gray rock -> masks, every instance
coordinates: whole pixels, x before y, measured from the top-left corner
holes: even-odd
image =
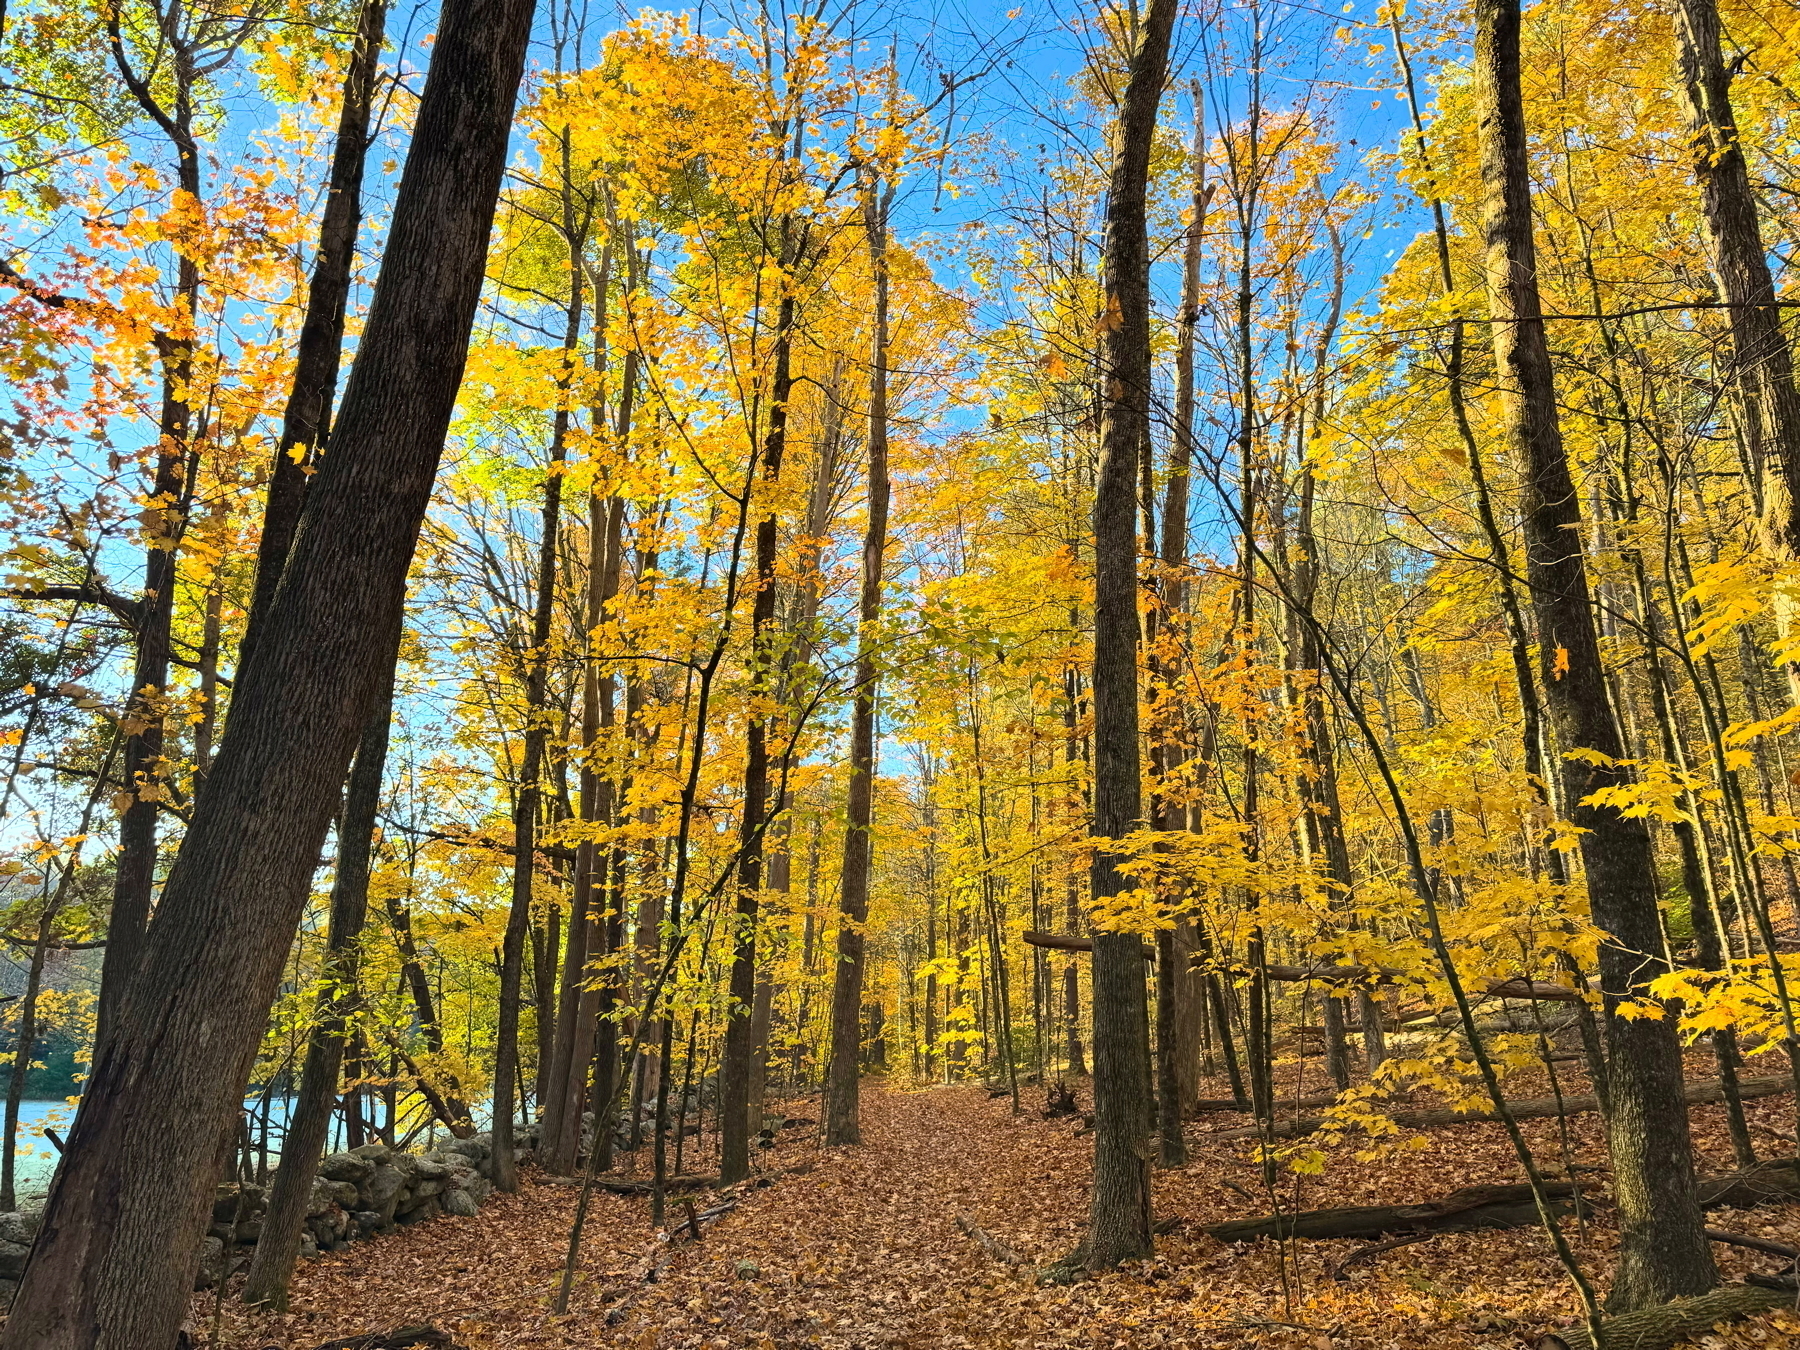
[[[30,1253],[30,1246],[10,1243],[0,1243],[0,1277],[15,1279],[22,1274],[25,1263]]]
[[[239,1244],[254,1244],[260,1239],[263,1229],[263,1220],[260,1216],[246,1221],[237,1225],[235,1232],[235,1241]]]
[[[409,1178],[400,1169],[384,1163],[376,1168],[370,1179],[360,1190],[357,1208],[377,1212],[383,1215],[384,1222],[390,1222],[397,1208],[399,1195],[406,1188]]]
[[[350,1153],[329,1154],[320,1165],[317,1174],[328,1180],[359,1184],[367,1180],[375,1171],[375,1163]]]
[[[350,1155],[377,1163],[387,1161],[395,1152],[384,1143],[378,1141],[374,1141],[349,1150]]]
[[[442,1198],[442,1207],[446,1213],[467,1218],[476,1218],[479,1214],[479,1206],[467,1190],[460,1189],[446,1191]]]
[[[372,1211],[355,1211],[350,1214],[353,1229],[358,1235],[365,1237],[378,1231],[387,1225],[380,1213]]]
[[[336,1200],[333,1188],[339,1184],[315,1176],[306,1211],[308,1217],[324,1213]]]
[[[9,1307],[19,1285],[19,1281],[14,1279],[6,1278],[0,1280],[0,1307]]]
[[[214,1222],[208,1226],[209,1237],[223,1242],[235,1240],[235,1230],[233,1225],[228,1222]]]
[[[11,1213],[0,1214],[0,1242],[29,1245],[34,1239],[41,1220],[41,1211],[27,1209]]]
[[[196,1277],[195,1289],[212,1289],[219,1281],[224,1264],[225,1245],[219,1238],[208,1236],[203,1244],[201,1260]]]
[[[326,1183],[329,1188],[332,1202],[346,1209],[358,1207],[359,1189],[354,1183],[342,1181],[332,1181]]]
[[[429,1155],[425,1155],[416,1159],[416,1173],[418,1177],[429,1180],[441,1179],[449,1174],[450,1169],[443,1160]]]
[[[471,1175],[464,1183],[462,1189],[468,1193],[478,1206],[483,1203],[493,1194],[494,1187],[491,1182],[487,1179],[478,1175]]]
[[[397,1222],[409,1225],[437,1217],[443,1211],[438,1198],[434,1196],[426,1199],[404,1214],[397,1216]]]
[[[491,1135],[481,1133],[466,1139],[453,1139],[440,1146],[439,1152],[444,1155],[459,1154],[475,1162],[490,1157],[492,1150]]]
[[[316,1239],[311,1231],[302,1231],[299,1243],[299,1256],[306,1258],[315,1258],[320,1255]]]
[[[247,1217],[266,1208],[263,1188],[252,1184],[243,1187],[243,1195],[240,1199],[238,1186],[234,1183],[224,1183],[215,1187],[215,1199],[213,1207],[213,1217],[215,1221],[232,1222],[241,1217]]]
[[[414,1183],[411,1189],[414,1207],[426,1199],[438,1195],[446,1190],[448,1184],[447,1180],[440,1179],[426,1180],[422,1179]]]

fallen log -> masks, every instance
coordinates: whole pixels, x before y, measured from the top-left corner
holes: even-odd
[[[1466,1187],[1441,1199],[1417,1204],[1337,1208],[1230,1221],[1204,1229],[1207,1234],[1222,1242],[1244,1242],[1262,1238],[1371,1239],[1391,1234],[1428,1234],[1522,1227],[1539,1222],[1530,1186],[1524,1183]],[[1734,1173],[1698,1179],[1697,1188],[1703,1208],[1748,1208],[1768,1202],[1800,1200],[1800,1157],[1766,1161]],[[1711,1240],[1789,1258],[1800,1254],[1785,1244],[1714,1229],[1705,1230]],[[1544,1182],[1556,1214],[1564,1214],[1579,1203],[1576,1184],[1563,1179]]]
[[[1607,1350],[1667,1350],[1679,1343],[1701,1337],[1718,1324],[1762,1312],[1795,1305],[1796,1292],[1748,1285],[1731,1285],[1704,1295],[1601,1319],[1600,1328]],[[1586,1326],[1558,1330],[1538,1340],[1538,1350],[1594,1350],[1595,1344]]]
[[[1043,948],[1074,952],[1091,952],[1093,948],[1092,939],[1033,931],[1025,931],[1021,936],[1027,944]],[[1155,949],[1145,944],[1140,951],[1145,960],[1155,961]]]
[[[1261,968],[1268,978],[1280,982],[1318,982],[1343,986],[1394,984],[1418,979],[1417,972],[1389,967],[1364,967],[1333,964],[1317,964],[1305,967],[1285,964],[1271,964]],[[1579,991],[1559,984],[1517,976],[1483,981],[1476,987],[1483,995],[1524,1000],[1578,1002],[1583,996]],[[1092,952],[1093,939],[1028,930],[1021,934],[1024,942],[1037,947],[1073,952]],[[1146,961],[1155,961],[1155,948],[1145,944],[1140,953]]]
[[[1418,1204],[1338,1208],[1231,1221],[1206,1228],[1204,1232],[1222,1242],[1244,1242],[1264,1238],[1377,1238],[1391,1234],[1428,1234],[1525,1227],[1540,1221],[1529,1184],[1467,1186],[1441,1199]],[[1545,1181],[1554,1214],[1569,1214],[1578,1203],[1576,1184],[1568,1181]]]
[[[1263,1126],[1250,1126],[1200,1133],[1209,1141],[1264,1138],[1293,1138],[1313,1133],[1327,1123],[1323,1115],[1273,1122],[1266,1132]],[[1529,1119],[1596,1111],[1598,1103],[1593,1095],[1565,1095],[1558,1098],[1518,1099],[1507,1104],[1514,1119]],[[1466,1111],[1441,1109],[1395,1112],[1390,1118],[1402,1128],[1432,1128],[1463,1123],[1497,1121],[1500,1115],[1491,1108]],[[1794,1080],[1786,1074],[1744,1078],[1739,1081],[1739,1096],[1745,1100],[1791,1092]],[[1717,1079],[1686,1084],[1683,1095],[1689,1104],[1723,1101],[1723,1088]]]
[[[1702,1207],[1746,1209],[1772,1202],[1800,1200],[1800,1157],[1766,1160],[1736,1172],[1697,1180],[1697,1188]]]

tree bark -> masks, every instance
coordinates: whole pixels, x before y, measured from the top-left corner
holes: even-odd
[[[345,773],[391,660],[402,619],[406,576],[461,381],[530,28],[531,0],[446,0],[395,206],[389,241],[329,457],[322,464],[270,611],[266,639],[237,671],[231,717],[145,943],[142,968],[100,1053],[47,1203],[40,1235],[0,1339],[0,1350],[162,1350],[174,1344],[192,1286],[224,1134],[237,1110]]]
[[[194,339],[202,279],[197,259],[177,249],[174,298],[185,332],[156,334],[155,343],[162,372],[158,435],[146,514],[143,590],[132,610],[131,628],[135,651],[129,696],[119,724],[123,732],[122,775],[124,789],[113,897],[98,1000],[95,1044],[97,1051],[110,1038],[130,988],[140,970],[155,889],[158,817],[163,793],[165,716],[179,545],[194,486]],[[198,203],[202,190],[199,143],[193,131],[194,54],[182,36],[172,40],[172,107],[162,107],[159,92],[132,66],[124,44],[119,9],[108,10],[107,31],[115,64],[134,99],[167,136],[175,151],[177,190]]]
[[[1795,1291],[1734,1284],[1695,1298],[1686,1298],[1603,1319],[1599,1325],[1607,1347],[1627,1347],[1631,1350],[1663,1350],[1700,1337],[1717,1324],[1795,1304]],[[1587,1327],[1575,1326],[1551,1334],[1538,1341],[1538,1350],[1600,1350]]]
[[[733,948],[720,1079],[721,1176],[728,1184],[748,1177],[750,1138],[748,1111],[754,1039],[753,1013],[756,979],[756,935],[764,868],[764,843],[769,787],[768,725],[762,713],[755,713],[747,724],[735,913],[731,921]],[[750,635],[751,701],[761,698],[769,677],[768,634],[775,615],[778,520],[772,510],[757,523],[754,547],[754,589]],[[793,386],[792,351],[797,302],[790,288],[779,301],[768,419],[762,450],[762,480],[772,487],[779,479],[785,447],[788,408]],[[790,262],[784,239],[782,264]]]
[[[859,631],[852,716],[846,830],[840,882],[840,912],[831,1014],[831,1045],[825,1095],[825,1144],[844,1145],[861,1143],[859,1103],[862,992],[864,981],[864,924],[867,918],[872,854],[873,799],[876,751],[876,707],[880,676],[876,661],[890,493],[887,462],[888,424],[888,212],[895,190],[877,173],[868,187],[864,213],[874,291],[868,443],[867,523],[864,536],[859,604]]]
[[[239,657],[242,664],[267,617],[299,520],[315,456],[323,450],[338,378],[357,239],[362,218],[362,188],[388,0],[364,0],[346,74],[312,277],[309,281],[305,314],[297,343],[293,379],[266,494],[255,582]]]
[[[1608,1306],[1617,1312],[1703,1292],[1717,1284],[1717,1275],[1700,1219],[1686,1109],[1680,1097],[1681,1055],[1673,1018],[1621,1018],[1616,1009],[1663,968],[1657,882],[1646,823],[1582,803],[1594,792],[1623,780],[1629,770],[1565,756],[1585,750],[1617,762],[1626,753],[1608,694],[1580,545],[1581,512],[1558,422],[1553,372],[1541,312],[1532,224],[1527,139],[1520,83],[1520,10],[1518,0],[1477,0],[1475,80],[1492,339],[1502,397],[1504,439],[1524,474],[1527,572],[1539,628],[1542,683],[1563,759],[1564,810],[1579,829],[1593,921],[1610,935],[1600,959],[1610,1055],[1608,1132],[1621,1230],[1620,1262]]]
[[[1100,356],[1103,384],[1100,460],[1095,493],[1095,628],[1092,690],[1094,713],[1094,834],[1116,841],[1143,823],[1138,736],[1138,542],[1136,514],[1139,457],[1148,437],[1151,388],[1149,265],[1145,200],[1150,156],[1177,6],[1173,0],[1150,0],[1141,20],[1117,123],[1105,221],[1106,274]],[[1134,933],[1096,931],[1093,954],[1095,1147],[1089,1230],[1083,1261],[1091,1269],[1104,1269],[1151,1252],[1149,1065],[1146,993],[1140,940]],[[1095,850],[1091,886],[1098,903],[1135,885],[1118,868],[1127,858],[1102,845]]]
[[[557,406],[553,415],[529,650],[523,654],[525,726],[513,817],[514,851],[511,903],[503,940],[492,1101],[493,1182],[499,1191],[516,1191],[518,1182],[513,1150],[515,1095],[519,1078],[519,1034],[524,950],[530,928],[537,857],[537,828],[543,797],[541,779],[549,728],[546,718],[549,649],[555,606],[563,476],[571,417],[567,400],[584,313],[583,271],[580,262],[586,223],[574,219],[568,193],[567,134],[563,135],[564,235],[570,254],[570,292],[566,307]],[[551,964],[548,956],[538,963],[540,969]],[[541,1018],[547,1011],[540,1002],[537,1011]]]
[[[1734,379],[1757,470],[1761,472],[1762,527],[1766,544],[1776,556],[1791,559],[1800,554],[1800,503],[1795,500],[1795,482],[1800,479],[1800,392],[1796,391],[1791,348],[1784,330],[1731,98],[1731,76],[1722,54],[1720,21],[1716,0],[1676,0],[1674,11],[1681,92],[1689,123],[1695,175],[1700,186],[1702,226],[1711,268],[1727,309]]]
[[[372,850],[392,715],[391,682],[363,731],[348,782],[332,890],[320,996],[308,1042],[300,1083],[243,1294],[244,1302],[283,1311],[319,1159],[326,1144],[349,1021],[359,1001],[358,976],[361,937],[366,917]]]

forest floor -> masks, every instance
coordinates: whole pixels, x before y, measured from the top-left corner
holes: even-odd
[[[807,1129],[789,1129],[759,1163],[774,1179],[673,1254],[656,1284],[632,1278],[657,1243],[645,1199],[596,1193],[571,1312],[551,1315],[576,1192],[529,1177],[517,1195],[495,1197],[477,1222],[443,1217],[302,1265],[287,1315],[250,1314],[232,1299],[197,1294],[191,1328],[221,1350],[310,1350],[334,1338],[430,1322],[470,1350],[521,1346],[733,1350],[935,1350],[953,1347],[1270,1347],[1274,1350],[1504,1350],[1575,1319],[1576,1300],[1539,1230],[1441,1235],[1379,1256],[1334,1282],[1330,1271],[1361,1243],[1345,1240],[1224,1246],[1200,1231],[1208,1224],[1270,1212],[1244,1142],[1208,1142],[1208,1134],[1243,1123],[1238,1115],[1209,1116],[1190,1127],[1191,1165],[1155,1174],[1155,1214],[1182,1222],[1158,1241],[1156,1259],[1067,1287],[1040,1287],[987,1253],[957,1227],[960,1213],[1033,1263],[1048,1263],[1071,1251],[1084,1227],[1091,1149],[1077,1119],[1046,1120],[974,1085],[904,1091],[872,1083],[864,1089],[864,1146],[823,1151]],[[1468,1123],[1431,1130],[1429,1147],[1364,1161],[1338,1151],[1322,1176],[1282,1175],[1283,1209],[1426,1201],[1472,1183],[1518,1181],[1522,1174],[1498,1124]],[[1800,1314],[1781,1311],[1736,1324],[1704,1344],[1741,1350],[1800,1344]],[[1711,1225],[1800,1245],[1800,1205],[1712,1215]],[[1793,1099],[1776,1096],[1747,1104],[1766,1157],[1792,1152]],[[1583,1265],[1604,1288],[1617,1238],[1603,1213],[1585,1226],[1565,1221]],[[1692,1117],[1705,1172],[1731,1170],[1721,1107],[1696,1106]],[[1570,1156],[1604,1174],[1596,1119],[1570,1118]],[[1775,1259],[1714,1247],[1727,1276],[1775,1268]],[[1557,1121],[1523,1123],[1541,1159],[1561,1158]],[[1689,1077],[1705,1077],[1703,1056],[1693,1057]],[[789,1109],[816,1115],[817,1099]],[[1041,1109],[1040,1087],[1022,1105]]]

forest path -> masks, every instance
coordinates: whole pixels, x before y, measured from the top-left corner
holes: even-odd
[[[1033,1263],[1049,1262],[1073,1249],[1085,1224],[1090,1148],[1072,1121],[1011,1114],[1010,1102],[971,1085],[902,1092],[872,1083],[864,1087],[862,1147],[824,1150],[800,1127],[760,1161],[774,1183],[745,1192],[737,1210],[673,1253],[658,1283],[625,1285],[655,1243],[645,1200],[596,1193],[571,1313],[549,1313],[575,1199],[570,1187],[537,1183],[491,1202],[478,1221],[440,1218],[308,1264],[296,1274],[292,1313],[272,1319],[227,1301],[220,1350],[313,1350],[329,1339],[428,1321],[471,1350],[521,1346],[700,1350],[919,1350],[1079,1347],[1265,1347],[1294,1350],[1514,1350],[1520,1335],[1570,1318],[1566,1281],[1536,1231],[1447,1235],[1380,1257],[1340,1285],[1328,1273],[1357,1243],[1294,1243],[1284,1272],[1273,1244],[1228,1249],[1197,1231],[1208,1223],[1267,1211],[1241,1144],[1207,1144],[1203,1126],[1189,1134],[1197,1152],[1188,1169],[1155,1174],[1156,1213],[1185,1221],[1159,1243],[1156,1262],[1065,1288],[1038,1288],[990,1257],[956,1227],[961,1212]],[[1421,1200],[1476,1182],[1516,1180],[1517,1167],[1497,1124],[1466,1124],[1434,1132],[1432,1148],[1359,1162],[1339,1153],[1324,1176],[1282,1179],[1284,1208]],[[1800,1208],[1731,1216],[1733,1229],[1800,1241]],[[1800,1317],[1778,1328],[1767,1318],[1735,1328],[1725,1345],[1800,1344]],[[1576,1240],[1584,1263],[1604,1284],[1615,1240],[1598,1224]],[[1588,1161],[1600,1155],[1589,1116],[1574,1122],[1577,1156]],[[1716,1107],[1695,1109],[1696,1132],[1717,1151]],[[212,1296],[197,1296],[193,1326],[204,1345],[213,1312]],[[1554,1157],[1555,1124],[1528,1121],[1535,1146]],[[813,1115],[817,1100],[791,1108]]]

